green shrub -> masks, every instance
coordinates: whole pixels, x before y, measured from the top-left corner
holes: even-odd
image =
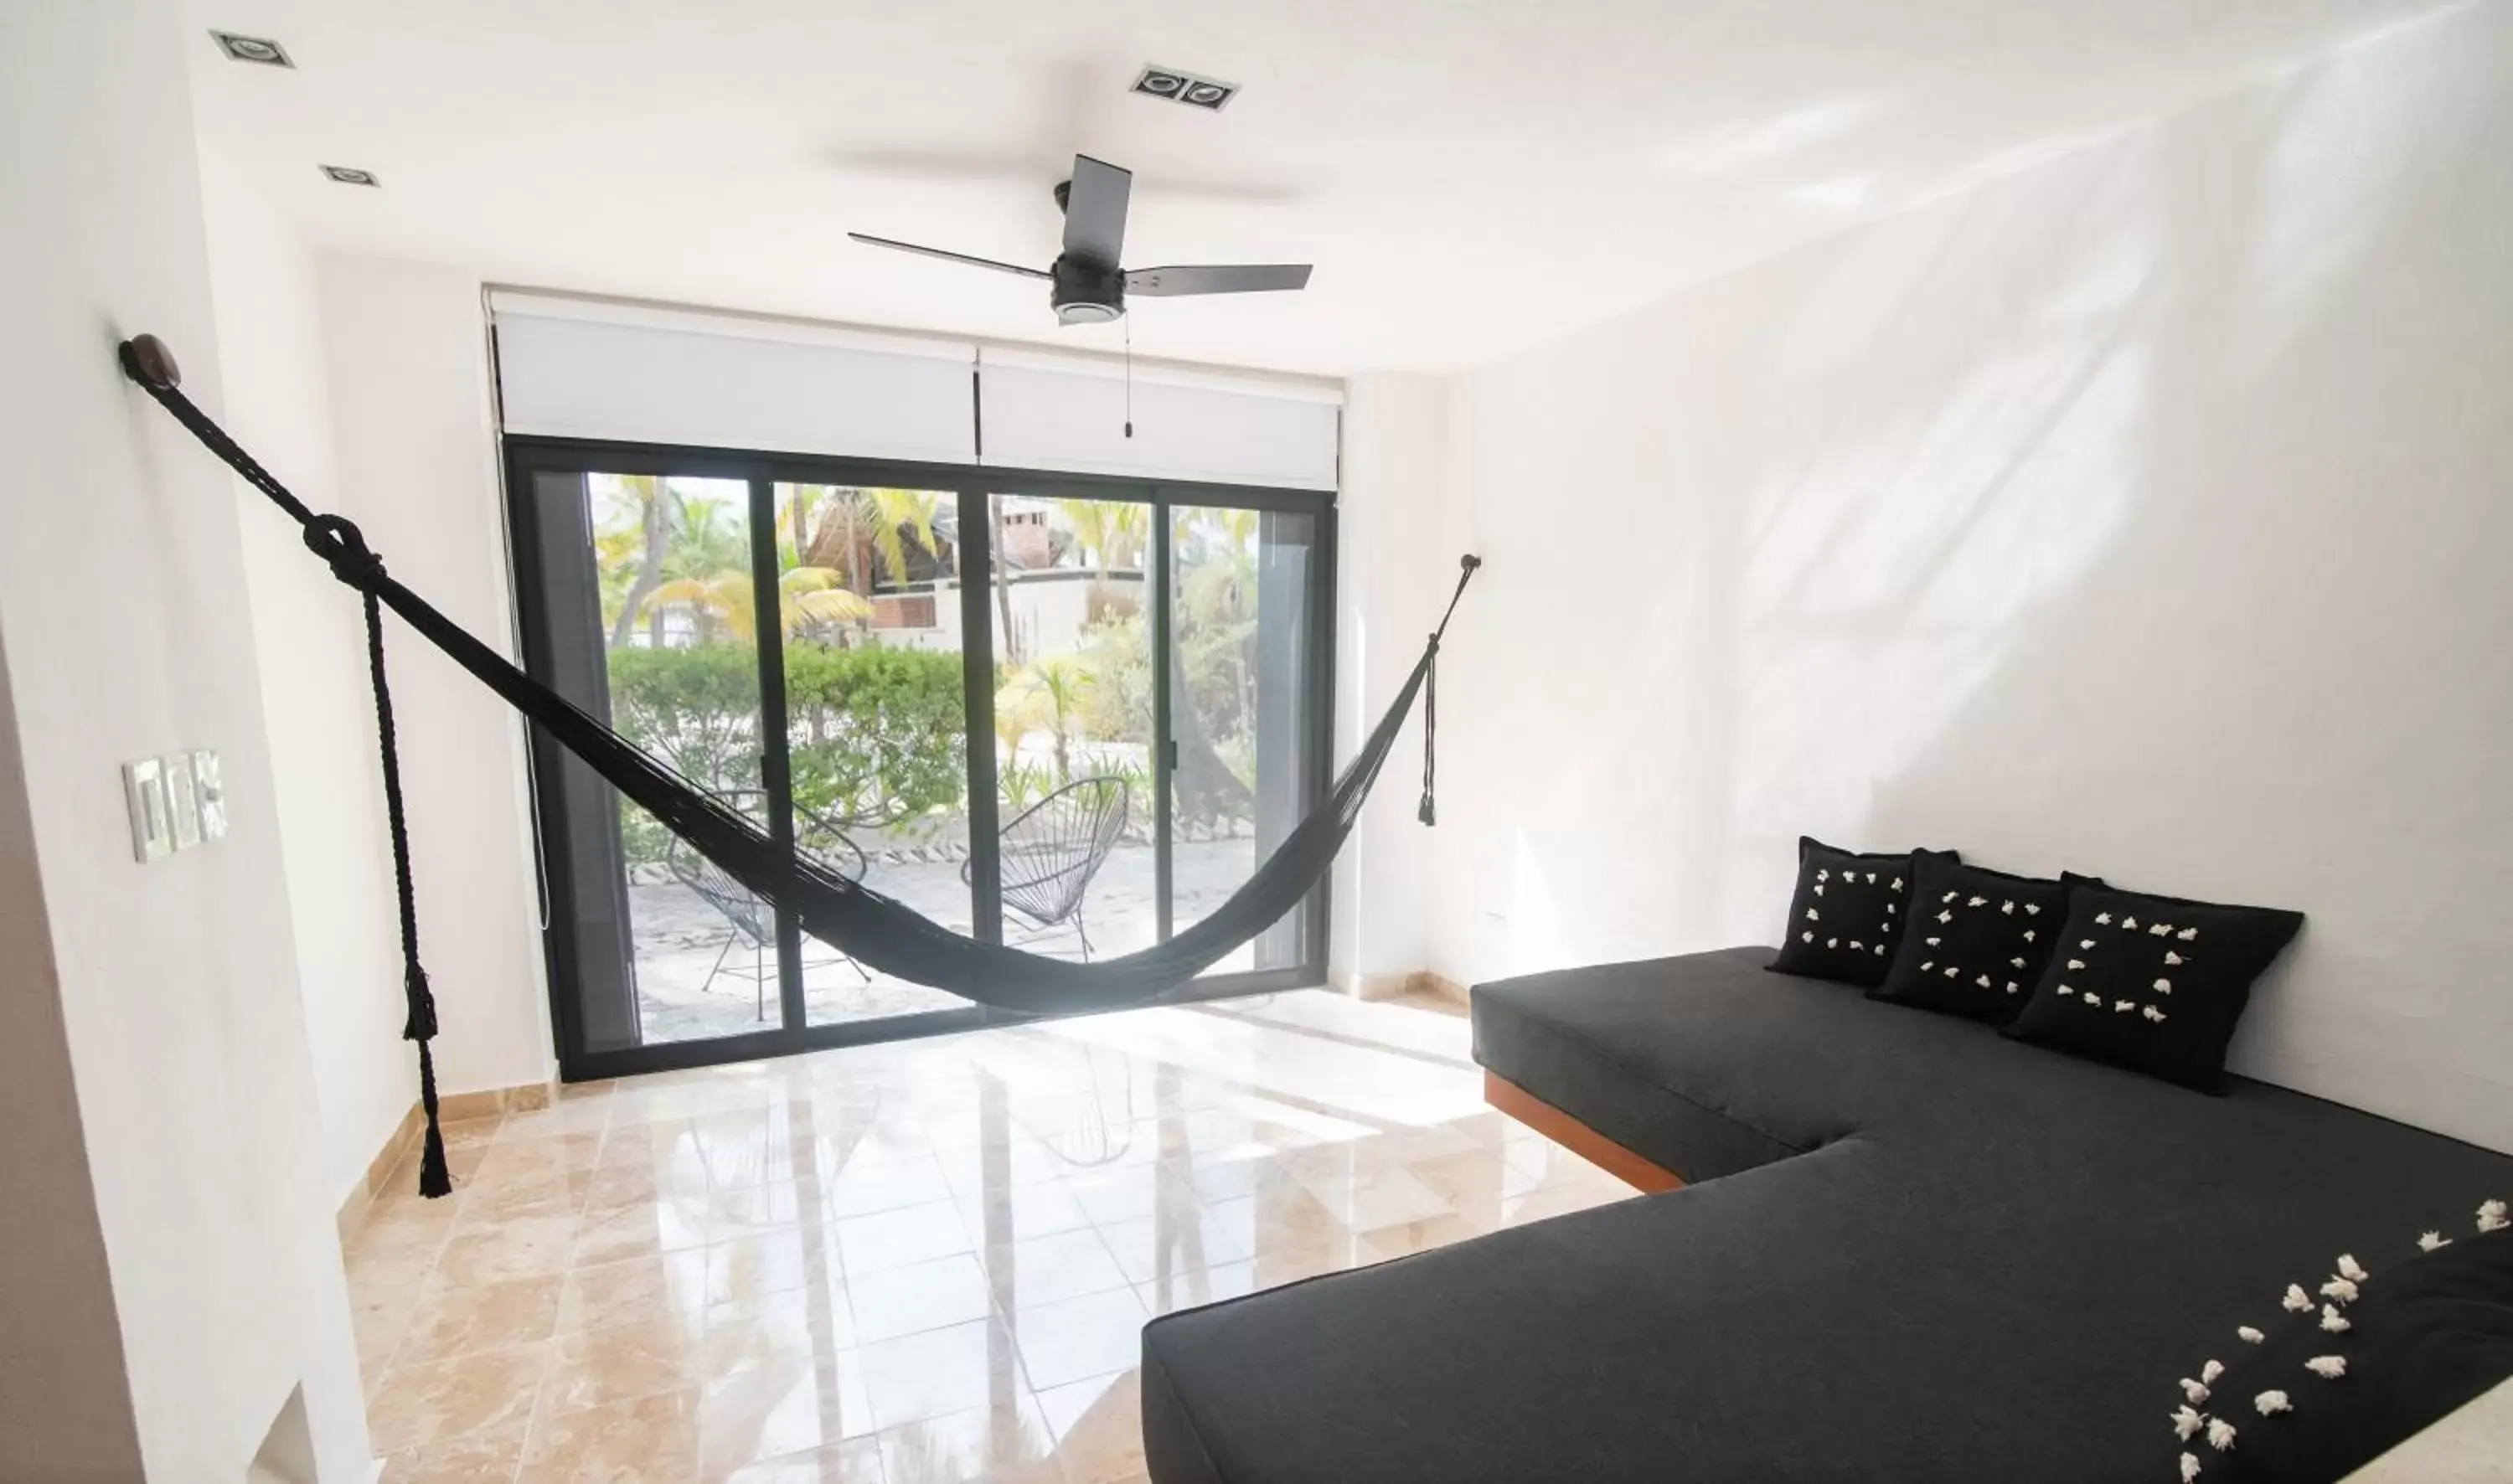
[[[800,809],[849,830],[901,826],[958,805],[965,792],[965,702],[959,654],[908,649],[840,648],[797,642],[784,653],[794,801]],[[760,787],[759,695],[757,654],[745,644],[669,648],[622,648],[608,655],[613,727],[705,789],[721,792]],[[658,826],[639,810],[625,809],[621,818],[626,853],[632,864],[661,860],[667,841]]]

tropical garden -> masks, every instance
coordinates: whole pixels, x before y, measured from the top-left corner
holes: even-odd
[[[966,704],[956,634],[958,552],[954,496],[908,489],[780,484],[776,496],[776,632],[780,636],[794,798],[808,845],[814,827],[845,834],[867,849],[965,850]],[[993,742],[1006,814],[1079,777],[1117,774],[1137,786],[1137,835],[1148,816],[1152,700],[1150,625],[1143,602],[1150,507],[1134,503],[995,497],[989,504],[993,549],[1009,557],[987,580],[998,632]],[[594,481],[592,517],[613,724],[701,786],[736,796],[760,787],[759,607],[745,487],[736,482],[618,476]],[[1172,537],[1178,578],[1172,681],[1177,817],[1219,832],[1247,822],[1253,810],[1256,695],[1256,515],[1217,510],[1181,513]],[[1083,602],[1050,623],[1019,589],[1049,573],[1084,586]],[[631,865],[660,862],[668,842],[659,826],[628,809],[622,828]]]

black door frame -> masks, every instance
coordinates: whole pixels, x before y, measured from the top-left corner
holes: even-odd
[[[1179,505],[1305,514],[1315,519],[1317,578],[1308,585],[1307,807],[1324,800],[1332,777],[1336,500],[1333,491],[949,463],[764,452],[687,446],[510,435],[502,439],[514,594],[525,668],[538,677],[549,674],[542,565],[548,560],[528,505],[537,475],[603,473],[741,481],[748,487],[754,591],[774,604],[776,546],[756,534],[774,528],[774,486],[782,483],[908,488],[952,493],[958,501],[966,727],[972,741],[993,733],[992,535],[985,505],[990,494],[1129,501],[1150,507],[1151,528],[1146,579],[1152,644],[1154,861],[1159,936],[1172,933],[1173,848],[1170,666],[1163,662],[1171,626],[1171,512]],[[578,881],[570,854],[544,840],[540,798],[555,797],[564,751],[529,727],[530,771],[536,798],[533,841],[547,897],[542,937],[560,1079],[573,1082],[955,1033],[1027,1019],[979,1005],[817,1027],[806,1023],[798,925],[790,913],[778,912],[778,999],[783,1024],[725,1036],[598,1050],[588,1048],[576,993],[578,972],[569,906],[578,891],[615,885]],[[968,747],[973,927],[980,939],[1001,941],[998,785],[993,747]],[[1300,963],[1291,967],[1199,977],[1156,1001],[1182,1003],[1318,986],[1325,982],[1331,907],[1329,877],[1307,898]],[[784,729],[762,726],[762,776],[773,837],[789,847],[793,837]],[[784,713],[781,632],[762,624],[759,643],[763,717]],[[972,566],[990,580],[970,582]]]

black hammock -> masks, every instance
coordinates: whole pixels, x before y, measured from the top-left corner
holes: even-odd
[[[1459,581],[1421,657],[1382,718],[1320,801],[1223,905],[1163,943],[1099,962],[1072,962],[969,938],[775,841],[753,823],[499,655],[389,575],[352,522],[309,509],[182,394],[172,353],[153,335],[140,335],[119,346],[121,368],[202,443],[299,525],[304,544],[363,599],[390,835],[395,856],[408,1014],[404,1036],[419,1043],[424,1130],[420,1191],[431,1197],[451,1191],[437,1122],[437,1098],[429,1040],[436,1032],[434,1003],[420,961],[390,698],[385,676],[379,604],[496,692],[626,797],[761,898],[793,912],[807,931],[875,969],[984,1004],[1026,1013],[1072,1012],[1142,1003],[1189,979],[1281,918],[1321,878],[1354,823],[1418,693],[1425,708],[1425,757],[1418,819],[1432,824],[1436,662],[1441,636],[1480,559],[1463,557]]]

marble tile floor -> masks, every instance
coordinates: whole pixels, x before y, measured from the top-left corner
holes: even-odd
[[[859,1484],[1137,1484],[1142,1475],[1137,1386],[1139,1328],[1153,1316],[1623,1197],[1626,1187],[1483,1105],[1462,1014],[1434,997],[1370,1004],[1312,990],[1199,1006],[1136,1011],[577,1087],[549,1109],[448,1126],[456,1195],[423,1202],[404,1170],[345,1246],[373,1440],[394,1484],[575,1480]]]

